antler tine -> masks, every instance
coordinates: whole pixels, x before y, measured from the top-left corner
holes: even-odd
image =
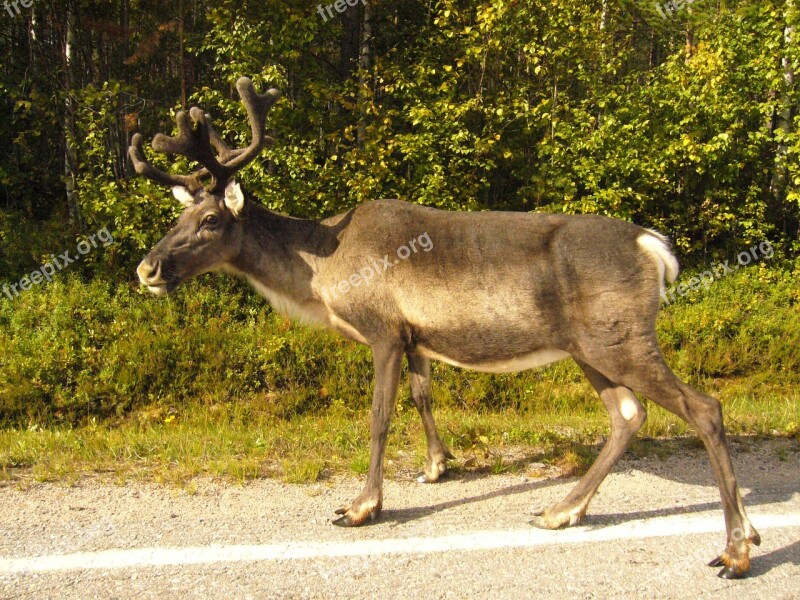
[[[133,136],[129,150],[129,155],[134,166],[135,171],[139,175],[147,177],[152,180],[171,187],[178,186],[187,187],[192,193],[198,190],[203,186],[196,174],[188,175],[182,175],[167,173],[160,170],[154,167],[148,162],[144,156],[143,145],[143,137],[138,133]]]
[[[158,133],[153,139],[152,146],[157,152],[182,155],[200,164],[202,168],[189,175],[175,175],[163,172],[150,165],[144,157],[141,134],[136,134],[128,151],[137,173],[166,185],[186,187],[193,193],[203,188],[202,179],[210,174],[212,180],[205,188],[212,193],[219,193],[235,173],[255,158],[264,146],[275,141],[265,135],[266,113],[280,97],[280,91],[273,88],[262,94],[257,94],[250,78],[242,77],[237,82],[237,89],[246,110],[252,133],[251,144],[245,148],[233,149],[213,130],[210,117],[197,107],[193,107],[188,111],[179,111],[175,117],[178,133],[173,137]]]
[[[211,144],[217,152],[217,160],[223,165],[227,165],[228,162],[237,157],[247,150],[247,148],[243,148],[235,149],[230,147],[216,132],[209,123],[209,136]],[[265,146],[271,145],[275,143],[274,139],[268,136],[265,136],[264,141]]]
[[[217,160],[222,164],[224,164],[232,158],[236,156],[238,151],[230,147],[217,133],[211,126],[210,121],[208,124],[208,130],[210,142],[217,152]]]
[[[212,181],[207,189],[216,189],[220,184],[224,185],[229,176],[225,169],[214,155],[211,144],[212,135],[211,130],[210,119],[199,107],[192,107],[189,112],[183,111],[178,112],[175,118],[178,128],[178,134],[174,137],[158,134],[153,138],[152,146],[157,151],[165,153],[182,155],[199,163],[203,168],[192,175],[198,179],[208,174],[212,175]],[[215,142],[220,138],[214,133]]]
[[[230,149],[209,126],[210,139],[220,154],[224,176],[217,178],[215,185],[215,191],[219,191],[218,187],[223,186],[230,177],[256,157],[266,144],[275,143],[271,138],[265,135],[266,123],[266,115],[269,109],[277,102],[281,95],[280,91],[274,88],[261,95],[256,92],[251,79],[246,77],[240,77],[236,86],[242,102],[245,107],[253,136],[250,145],[242,149]]]

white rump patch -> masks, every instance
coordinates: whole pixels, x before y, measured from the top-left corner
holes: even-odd
[[[428,358],[441,361],[454,366],[471,370],[492,373],[513,373],[536,368],[562,360],[570,356],[567,352],[553,349],[545,349],[512,359],[471,364],[461,362],[435,352],[422,346],[417,346],[418,351]]]
[[[176,186],[172,188],[173,196],[185,207],[191,206],[194,202],[194,197],[187,188],[180,186]]]
[[[637,242],[655,261],[658,269],[660,290],[662,294],[665,290],[665,280],[669,283],[674,282],[678,275],[679,271],[679,265],[677,260],[670,248],[669,242],[666,237],[655,231],[651,230],[647,230],[647,232],[638,237]]]

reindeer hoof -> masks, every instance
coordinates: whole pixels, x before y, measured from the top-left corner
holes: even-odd
[[[719,567],[724,565],[724,563],[721,556],[719,556],[714,559],[708,563],[709,568],[710,567]]]
[[[528,523],[540,529],[555,530],[573,526],[580,523],[585,514],[585,508],[581,510],[577,508],[565,509],[561,509],[557,507],[551,507],[546,510],[534,513],[534,519]]]
[[[530,519],[529,524],[539,529],[550,529],[550,528],[546,526],[544,521],[541,516],[536,516],[531,520]]]
[[[336,514],[341,515],[339,518],[331,522],[338,527],[358,527],[368,522],[372,522],[376,521],[381,507],[378,505],[371,508],[362,508],[355,510],[353,506],[340,508],[335,511]]]
[[[543,511],[537,514],[536,514],[529,524],[539,529],[550,530],[556,530],[565,527],[566,523],[561,522],[546,517]]]
[[[430,475],[424,474],[417,477],[416,482],[424,484],[429,484],[436,483],[448,477],[448,472],[446,471],[435,477],[431,477]]]
[[[742,572],[734,567],[729,567],[727,566],[718,572],[717,576],[720,578],[729,580],[742,578],[746,576],[746,573]]]
[[[708,563],[708,567],[724,567],[718,572],[717,576],[723,579],[737,579],[746,577],[750,567],[750,561],[748,556],[744,556],[739,558],[734,558],[726,552]]]
[[[417,478],[417,483],[435,483],[447,475],[446,461],[446,457],[438,461],[432,461],[426,468],[424,473]]]
[[[340,527],[355,527],[359,525],[352,520],[346,513],[344,515],[332,521],[333,525]],[[337,514],[340,514],[337,509]]]

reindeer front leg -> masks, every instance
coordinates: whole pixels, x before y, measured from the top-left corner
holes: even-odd
[[[357,526],[377,518],[382,508],[383,463],[390,421],[394,410],[400,377],[403,353],[402,347],[386,345],[372,347],[375,372],[375,383],[371,416],[371,441],[369,469],[366,484],[360,495],[348,506],[335,511],[341,516],[332,523],[345,527]]]

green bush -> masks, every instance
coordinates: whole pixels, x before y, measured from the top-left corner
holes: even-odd
[[[189,283],[166,299],[154,299],[127,284],[98,278],[88,283],[71,273],[19,296],[14,302],[0,299],[0,423],[84,423],[92,418],[116,420],[149,411],[164,415],[200,405],[213,406],[231,403],[280,417],[320,412],[334,405],[360,409],[369,405],[372,377],[370,350],[325,331],[296,325],[277,315],[241,281],[212,275]],[[744,269],[666,307],[659,321],[660,339],[668,361],[678,373],[696,384],[704,378],[746,377],[788,386],[800,383],[797,349],[800,344],[800,291],[796,283],[798,267],[760,266]],[[591,412],[601,405],[575,365],[568,361],[540,370],[510,375],[479,374],[436,364],[433,371],[435,402],[465,408],[532,410],[553,407],[566,413],[575,408]]]
[[[659,324],[660,342],[674,369],[686,377],[740,377],[757,374],[770,381],[797,384],[800,380],[800,301],[798,278],[800,266],[800,260],[795,265],[773,266],[762,264],[744,269],[713,283],[708,290],[701,288],[662,310]],[[688,281],[692,273],[681,275],[681,281]]]
[[[53,219],[38,221],[24,218],[21,213],[0,210],[0,286],[4,283],[15,283],[47,261],[54,254],[75,248],[74,233],[64,226],[63,219]]]
[[[37,420],[78,423],[92,417],[113,418],[153,405],[177,411],[187,401],[218,403],[265,395],[271,402],[271,412],[299,414],[318,407],[330,396],[340,392],[338,381],[368,384],[368,354],[324,332],[292,327],[239,282],[221,278],[188,283],[179,293],[159,301],[125,286],[98,279],[86,284],[73,275],[0,304],[0,421]],[[353,370],[361,368],[365,378],[353,378]]]

